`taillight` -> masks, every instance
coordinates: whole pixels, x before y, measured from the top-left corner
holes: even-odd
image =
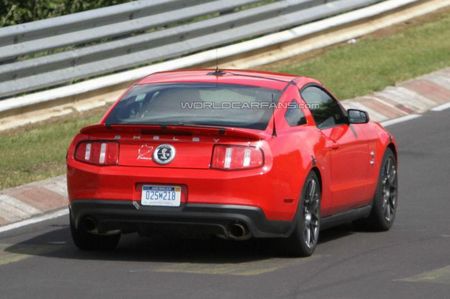
[[[213,168],[229,170],[248,169],[255,168],[263,166],[264,162],[264,156],[262,150],[258,148],[250,146],[216,145],[214,149],[211,167]]]
[[[117,142],[97,141],[83,141],[78,144],[75,153],[75,159],[82,162],[99,165],[118,165],[119,148],[119,144]]]

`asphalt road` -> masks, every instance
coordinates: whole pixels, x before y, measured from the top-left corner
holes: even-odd
[[[388,127],[397,136],[400,147],[400,200],[396,222],[391,231],[382,233],[356,231],[348,225],[322,232],[320,243],[312,258],[285,258],[275,253],[274,241],[251,241],[240,243],[217,240],[198,240],[140,239],[133,235],[124,237],[117,251],[106,253],[87,253],[78,251],[72,244],[69,233],[67,216],[61,218],[1,234],[0,239],[0,298],[209,298],[444,298],[450,297],[450,109],[440,112],[429,112],[417,119]]]

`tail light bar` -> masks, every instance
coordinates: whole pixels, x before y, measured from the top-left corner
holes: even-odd
[[[221,145],[215,145],[214,148],[211,166],[211,168],[230,170],[248,169],[257,168],[263,166],[264,162],[264,155],[261,149],[256,147],[249,146]]]
[[[118,165],[119,148],[119,144],[117,142],[103,141],[81,141],[77,146],[75,153],[75,159],[82,162],[98,165]]]

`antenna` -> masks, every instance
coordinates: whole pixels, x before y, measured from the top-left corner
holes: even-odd
[[[215,73],[219,73],[219,68],[218,53],[218,48],[216,48],[215,51],[216,64]]]
[[[272,92],[271,96],[272,96],[271,102],[273,106],[272,117],[273,129],[272,136],[277,136],[276,127],[275,115],[276,109],[276,104],[274,100],[274,96]]]
[[[212,72],[208,73],[208,75],[213,75],[217,77],[225,75],[225,72],[219,68],[219,63],[218,52],[218,48],[215,49],[216,59],[216,63],[215,70]]]

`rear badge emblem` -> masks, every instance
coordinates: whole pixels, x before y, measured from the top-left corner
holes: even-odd
[[[137,159],[140,160],[152,160],[152,154],[153,146],[150,146],[146,144],[144,144],[139,147],[138,152]]]
[[[162,144],[157,147],[153,153],[153,157],[154,161],[160,164],[167,164],[169,163],[175,158],[176,152],[175,148],[172,145],[168,144]]]

